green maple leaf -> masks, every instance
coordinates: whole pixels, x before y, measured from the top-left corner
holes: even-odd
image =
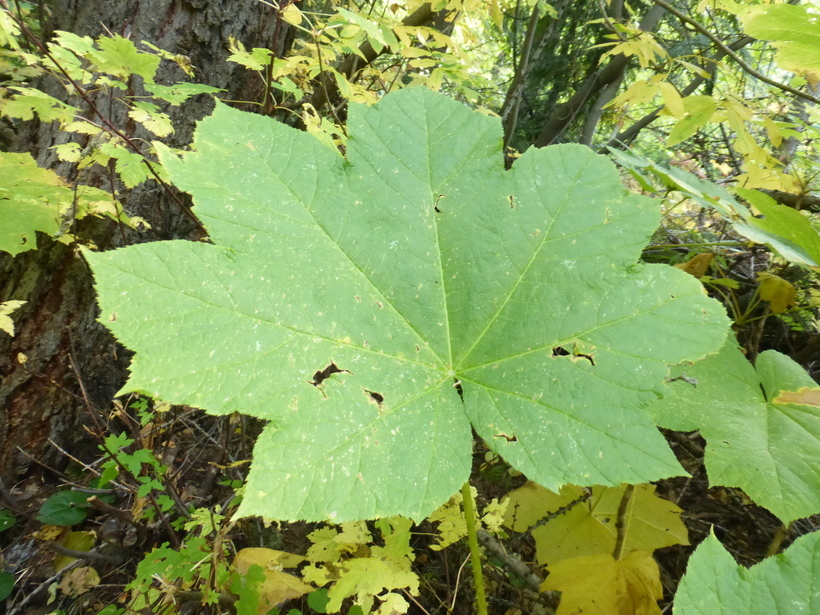
[[[820,531],[799,537],[784,553],[766,559],[749,569],[738,565],[713,534],[700,544],[689,560],[686,573],[682,579],[675,597],[674,614],[679,615],[732,615],[743,613],[766,615],[775,613],[812,614],[820,611],[820,584],[817,573],[817,563],[820,558]]]
[[[51,170],[40,168],[30,154],[2,152],[0,156],[0,251],[9,252],[12,256],[37,248],[36,231],[54,235],[61,234],[61,226],[70,212],[78,219],[91,209],[111,205],[110,195],[96,188],[81,186],[74,190],[61,178]]]
[[[771,350],[760,353],[754,367],[744,356],[731,339],[719,353],[693,365],[673,368],[672,375],[677,379],[669,384],[675,393],[649,407],[659,425],[682,431],[700,430],[706,440],[705,465],[712,484],[741,488],[758,504],[767,508],[785,522],[817,513],[820,509],[820,407],[809,399],[804,403],[790,403],[781,396],[785,392],[796,392],[804,388],[817,392],[817,385],[801,366],[782,354]]]
[[[472,425],[489,446],[532,479],[555,490],[566,482],[608,484],[648,481],[682,472],[643,407],[660,394],[668,365],[717,351],[728,327],[724,309],[704,295],[697,280],[671,267],[638,264],[640,252],[660,219],[656,202],[625,192],[611,163],[582,146],[563,146],[529,152],[504,172],[501,124],[442,96],[417,88],[392,94],[374,107],[351,105],[346,159],[308,135],[267,119],[220,106],[198,126],[193,151],[178,159],[165,149],[162,160],[175,184],[193,194],[197,211],[215,245],[178,241],[145,244],[103,254],[87,254],[97,282],[103,321],[136,354],[124,392],[133,391],[222,414],[238,411],[270,420],[257,443],[241,513],[289,519],[353,519],[400,514],[419,520],[446,501],[470,475]]]

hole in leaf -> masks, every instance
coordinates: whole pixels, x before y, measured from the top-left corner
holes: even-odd
[[[453,386],[456,390],[459,395],[463,402],[463,390],[462,386],[461,381],[454,378],[454,382]]]
[[[515,209],[514,198],[511,194],[508,198],[510,203],[510,207],[511,209]]]
[[[435,212],[437,213],[441,213],[441,209],[437,206],[443,197],[443,195],[439,194],[436,200],[434,207]]]
[[[570,353],[565,347],[559,346],[553,347],[552,352],[553,357],[569,356],[574,361],[581,359],[589,361],[591,365],[595,365],[594,359],[592,354],[588,354],[580,351],[576,344]]]
[[[575,352],[574,355],[575,358],[580,358],[588,360],[594,367],[595,363],[592,355],[586,354],[579,352]]]
[[[365,392],[371,400],[375,402],[379,407],[384,402],[384,396],[380,393],[368,390],[365,389]]]
[[[503,438],[508,442],[518,442],[516,434],[510,435],[504,433],[500,433],[493,436],[496,438]]]
[[[339,373],[350,373],[349,370],[339,368],[335,363],[331,362],[328,366],[321,370],[316,371],[313,376],[313,381],[309,382],[314,386],[320,386],[325,379],[329,378],[332,374]]]

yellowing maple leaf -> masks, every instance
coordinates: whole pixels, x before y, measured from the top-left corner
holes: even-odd
[[[581,556],[613,553],[617,534],[616,524],[618,508],[626,485],[612,488],[595,486],[589,499],[572,507],[532,532],[536,545],[537,561],[543,565],[552,565],[560,561]],[[625,517],[626,529],[624,552],[650,551],[675,544],[688,544],[687,531],[679,517],[681,510],[672,503],[656,496],[652,485],[636,485]],[[525,531],[540,520],[566,506],[584,494],[583,488],[567,484],[558,495],[534,483],[529,483],[509,494],[509,503],[505,519],[507,527],[520,532]]]
[[[568,559],[549,567],[550,574],[541,587],[542,591],[555,590],[562,592],[561,601],[556,615],[570,615],[582,613],[586,615],[661,615],[656,601],[664,596],[657,564],[649,553],[637,550],[618,562],[609,553]]]

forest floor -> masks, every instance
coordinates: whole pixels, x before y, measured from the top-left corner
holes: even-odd
[[[132,489],[102,490],[108,502],[93,500],[83,520],[64,527],[41,524],[37,514],[45,500],[60,489],[89,489],[89,479],[99,472],[106,459],[93,451],[99,444],[90,433],[65,451],[67,463],[61,470],[33,463],[29,476],[3,493],[4,505],[13,513],[17,523],[0,533],[0,555],[4,569],[12,571],[17,580],[14,591],[6,602],[6,615],[96,614],[106,607],[124,608],[128,602],[127,584],[135,578],[137,564],[155,547],[186,537],[181,521],[170,525],[145,519],[146,498],[136,498]],[[670,613],[672,599],[693,548],[712,530],[740,564],[749,566],[787,547],[797,536],[820,528],[820,516],[797,522],[786,528],[766,510],[754,505],[740,490],[709,486],[703,464],[704,441],[695,433],[665,432],[668,439],[690,477],[677,477],[656,483],[658,495],[682,507],[690,545],[668,547],[655,552],[664,588],[661,610]],[[191,506],[224,512],[236,497],[232,481],[241,480],[259,423],[238,418],[208,416],[199,411],[174,407],[143,426],[122,410],[110,418],[109,429],[129,431],[170,468],[165,478],[178,500],[166,517],[191,521],[180,512]],[[413,529],[414,569],[421,579],[419,596],[410,596],[412,613],[468,615],[473,612],[473,587],[465,540],[439,551],[430,548],[436,534],[429,521]],[[507,615],[553,613],[557,605],[557,595],[535,591],[532,582],[545,576],[535,561],[535,548],[531,536],[497,538],[502,550],[501,556],[489,555],[484,562],[490,612]],[[266,547],[303,555],[310,545],[307,535],[317,524],[297,523],[265,526],[258,518],[236,522],[222,537],[232,552],[247,547]],[[526,482],[499,459],[487,464],[480,441],[476,448],[472,484],[477,488],[479,508]],[[166,613],[236,613],[229,601],[201,607],[202,594],[178,583],[178,605]],[[83,588],[83,580],[54,572],[61,556],[80,555],[77,565],[94,567],[100,580]],[[71,532],[94,532],[94,548],[65,548],[65,537]],[[532,574],[524,579],[507,565],[514,558],[526,563]],[[304,598],[283,604],[282,613],[292,609],[313,614]]]

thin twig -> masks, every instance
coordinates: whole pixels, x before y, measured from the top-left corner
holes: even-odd
[[[117,557],[112,555],[108,555],[93,551],[80,551],[68,548],[54,541],[47,541],[47,546],[56,553],[79,560],[91,561],[108,564],[119,565],[123,563],[123,558]]]
[[[653,0],[655,4],[663,8],[683,21],[691,26],[701,34],[705,36],[725,54],[731,58],[746,72],[759,80],[772,86],[816,104],[820,104],[820,99],[774,80],[764,75],[753,68],[749,65],[737,54],[704,26],[697,21],[691,18],[663,0]]]
[[[24,607],[28,604],[44,590],[48,588],[67,572],[80,564],[81,560],[77,559],[67,565],[59,571],[41,583],[31,592],[15,607],[7,611],[6,615],[16,615],[22,611]]]
[[[7,0],[0,0],[0,4],[17,24],[21,31],[37,48],[39,52],[50,60],[69,83],[77,94],[100,119],[107,131],[123,140],[127,147],[142,158],[149,171],[156,181],[163,187],[165,191],[191,220],[203,234],[207,235],[207,231],[188,206],[183,203],[179,197],[161,177],[152,164],[143,153],[134,140],[118,129],[105,117],[83,87],[71,77],[68,73],[51,53],[44,43],[28,28],[24,21],[17,20],[15,16],[9,11]]]
[[[543,579],[539,578],[530,568],[530,567],[517,556],[508,554],[503,545],[485,530],[478,530],[477,535],[478,539],[481,543],[491,554],[499,559],[503,562],[504,566],[525,582],[533,590],[540,593],[540,589]]]

